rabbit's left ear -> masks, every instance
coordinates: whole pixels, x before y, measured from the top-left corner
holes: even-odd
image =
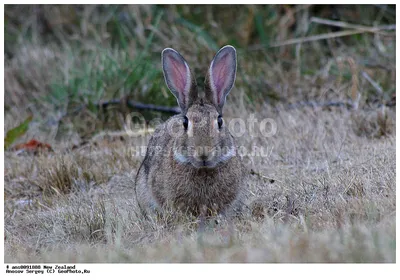
[[[206,77],[205,86],[205,91],[206,97],[209,101],[215,105],[220,114],[222,113],[222,109],[224,105],[226,98],[233,86],[235,81],[236,75],[237,62],[236,51],[233,46],[227,45],[219,50],[212,61]]]

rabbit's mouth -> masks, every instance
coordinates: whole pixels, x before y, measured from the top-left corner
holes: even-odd
[[[190,164],[194,167],[197,168],[213,168],[219,163],[214,160],[203,160],[197,159],[194,157],[185,156],[185,155],[176,151],[174,151],[174,159],[180,163],[183,164]]]
[[[215,168],[218,162],[211,160],[195,160],[191,161],[191,163],[194,167],[199,168]]]
[[[232,146],[222,154],[218,154],[216,149],[208,154],[201,154],[203,155],[196,154],[190,155],[186,150],[186,154],[181,152],[182,151],[174,150],[174,159],[178,162],[182,164],[190,164],[196,168],[214,168],[219,165],[227,161],[236,155],[236,150],[234,146]]]

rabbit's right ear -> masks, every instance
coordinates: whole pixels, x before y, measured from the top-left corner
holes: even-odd
[[[185,114],[192,103],[194,99],[197,94],[197,89],[196,84],[189,67],[185,60],[178,52],[171,48],[167,48],[162,51],[162,65],[165,81],[169,89],[174,95],[177,99],[179,105],[183,113]]]

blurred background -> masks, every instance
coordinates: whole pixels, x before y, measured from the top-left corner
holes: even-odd
[[[139,109],[148,120],[154,117],[167,118],[176,111],[176,100],[164,84],[160,62],[160,52],[167,46],[177,50],[185,57],[195,74],[198,85],[202,86],[207,68],[217,49],[229,43],[238,50],[238,72],[235,89],[228,98],[227,114],[239,106],[256,112],[265,109],[264,104],[290,109],[305,106],[364,108],[395,105],[395,26],[396,16],[395,5],[152,5],[5,5],[5,131],[9,130],[32,116],[32,123],[42,131],[51,130],[53,139],[60,139],[75,133],[83,139],[105,129],[123,129],[124,115]],[[158,107],[148,110],[153,105]]]

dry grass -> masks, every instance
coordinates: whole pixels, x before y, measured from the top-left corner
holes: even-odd
[[[395,262],[396,245],[395,230],[396,199],[395,146],[396,135],[395,112],[395,34],[387,29],[384,34],[366,33],[336,39],[338,25],[351,29],[354,24],[370,27],[395,24],[395,6],[361,6],[275,5],[253,6],[134,6],[7,5],[5,9],[5,132],[14,127],[30,115],[34,117],[29,129],[19,142],[35,139],[49,143],[55,151],[35,155],[5,150],[4,170],[5,262]],[[262,150],[263,157],[245,153],[242,157],[248,172],[243,214],[231,219],[218,217],[203,223],[192,217],[171,211],[163,217],[147,221],[140,215],[134,195],[133,182],[143,156],[136,153],[137,148],[147,144],[148,136],[137,130],[137,136],[129,136],[123,131],[130,109],[122,106],[105,109],[95,105],[111,99],[129,99],[173,107],[176,99],[165,89],[160,66],[160,51],[166,47],[176,48],[185,56],[202,86],[205,70],[216,50],[226,44],[233,44],[238,50],[238,74],[234,90],[228,97],[224,115],[226,120],[239,117],[246,122],[252,115],[259,120],[270,118],[276,122],[278,132],[271,137],[251,136],[248,131],[236,141],[247,151]],[[329,39],[282,46],[278,48],[269,47],[298,38],[314,38],[320,34],[329,34]],[[336,20],[335,26],[317,24],[315,17]],[[330,102],[348,103],[352,106],[324,106]],[[147,121],[162,115],[144,112]],[[305,106],[297,102],[320,105]]]
[[[249,171],[244,213],[238,218],[228,221],[221,217],[218,223],[210,221],[202,228],[194,218],[172,212],[160,220],[147,221],[139,214],[133,191],[133,179],[141,161],[131,153],[135,145],[142,145],[145,139],[127,138],[123,141],[102,141],[77,151],[60,150],[53,154],[36,156],[6,154],[5,169],[6,173],[5,184],[6,197],[5,210],[5,261],[10,262],[50,262],[206,262],[395,262],[395,134],[377,139],[358,136],[354,128],[356,122],[352,113],[346,110],[329,111],[297,110],[274,113],[267,106],[257,117],[269,116],[277,122],[278,134],[269,138],[242,136],[238,143],[250,150],[254,145],[268,150],[265,157],[242,156]],[[247,112],[240,116],[246,120]],[[249,174],[252,168],[257,174]],[[57,192],[46,192],[55,188]]]

